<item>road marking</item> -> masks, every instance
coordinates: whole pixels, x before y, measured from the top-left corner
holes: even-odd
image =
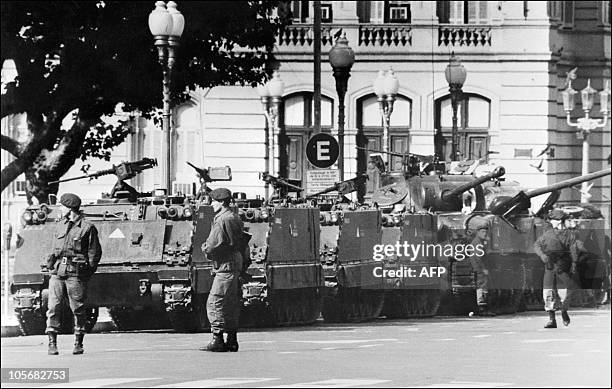
[[[480,334],[482,335],[478,335],[472,336],[475,338],[480,338],[491,337],[491,335],[485,334]]]
[[[204,388],[209,388],[223,386],[237,385],[252,384],[276,380],[280,378],[226,378],[221,377],[223,378],[218,378],[194,381],[179,382],[174,384],[166,385],[155,386],[154,388],[168,387],[174,388],[175,387],[189,387],[193,388],[197,387]]]
[[[281,351],[283,352],[278,352],[278,354],[296,354],[299,352],[293,351]]]
[[[348,387],[365,386],[379,384],[387,382],[390,382],[390,380],[359,379],[358,379],[329,379],[329,380],[310,382],[297,383],[288,385],[282,385],[270,387],[268,388],[298,388],[302,387],[309,388],[333,388]]]
[[[526,343],[540,343],[559,342],[565,342],[572,341],[572,339],[533,339],[531,340],[524,340],[521,342]]]
[[[43,387],[50,388],[65,388],[63,387],[77,388],[81,387],[86,388],[97,388],[107,386],[116,386],[129,383],[139,381],[158,380],[161,378],[107,378],[105,379],[99,379],[83,380],[66,383],[50,385]]]
[[[550,357],[564,357],[573,356],[573,354],[571,353],[561,353],[557,354],[551,354],[547,355]]]
[[[509,335],[512,334],[516,334],[516,332],[512,331],[509,331],[501,333],[504,334]]]
[[[448,383],[434,384],[426,386],[419,386],[415,388],[457,388],[470,387],[477,388],[500,387],[512,385],[514,384],[510,383],[487,382],[460,381],[452,381]]]
[[[451,338],[442,338],[440,339],[435,339],[433,340],[440,341],[454,341],[457,339]]]
[[[361,339],[354,339],[348,340],[299,340],[289,341],[295,343],[301,343],[324,344],[353,344],[360,343],[379,342],[392,341],[396,341],[399,339],[369,339],[365,340]]]
[[[335,347],[324,347],[326,348],[321,348],[321,350],[337,350],[337,348]]]
[[[361,345],[357,347],[359,348],[366,348],[380,346],[383,344],[369,344],[367,345]]]
[[[414,332],[420,331],[420,328],[412,328],[408,327],[410,328],[404,328],[405,331]]]

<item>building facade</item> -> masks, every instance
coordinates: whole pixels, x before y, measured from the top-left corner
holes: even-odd
[[[577,67],[577,79],[572,82],[576,91],[585,88],[588,78],[599,92],[610,79],[610,1],[322,1],[321,130],[338,136],[338,100],[328,54],[337,36],[345,34],[355,55],[345,100],[346,114],[344,157],[345,179],[367,170],[367,152],[357,148],[382,149],[382,120],[372,85],[380,70],[393,70],[400,85],[391,119],[387,146],[390,151],[432,155],[434,151],[434,135],[443,136],[443,154],[450,155],[451,108],[449,89],[444,73],[452,53],[460,59],[467,72],[463,98],[458,109],[459,151],[462,158],[487,158],[492,163],[505,166],[507,178],[519,181],[527,190],[581,175],[582,142],[566,121],[561,92],[565,88],[568,71]],[[256,87],[227,86],[194,91],[190,102],[175,108],[172,154],[175,161],[172,176],[174,191],[188,192],[197,177],[186,161],[203,167],[230,165],[234,180],[224,184],[234,191],[246,192],[249,197],[266,193],[258,173],[266,171],[267,133],[273,130],[274,170],[271,174],[295,180],[303,187],[308,187],[308,170],[313,170],[305,156],[305,144],[315,130],[313,116],[313,3],[306,1],[286,2],[294,21],[278,37],[275,50],[284,87],[276,129],[269,129]],[[163,158],[162,132],[151,123],[137,117],[130,138],[114,155],[114,159],[137,159],[145,156]],[[590,136],[589,172],[610,167],[610,122],[606,127],[594,130]],[[610,176],[593,184],[591,202],[603,208],[609,220],[610,204]],[[85,191],[86,200],[96,199],[102,186],[112,186],[112,178],[97,181],[96,187],[75,183],[62,184],[60,191]],[[147,191],[162,184],[161,169],[152,169],[134,179],[133,185]],[[579,190],[565,189],[560,200],[576,202],[581,198]],[[577,108],[571,113],[574,120],[584,115],[578,98]],[[591,116],[601,117],[598,98]],[[5,202],[16,201],[3,193],[3,212]],[[391,167],[402,162],[398,159],[391,159]],[[68,174],[77,175],[79,165]],[[91,164],[102,169],[104,164]]]

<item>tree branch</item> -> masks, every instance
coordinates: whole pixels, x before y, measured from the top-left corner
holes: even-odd
[[[0,135],[1,149],[2,149],[8,152],[15,157],[18,158],[20,155],[21,144],[12,138],[6,135],[2,134]]]

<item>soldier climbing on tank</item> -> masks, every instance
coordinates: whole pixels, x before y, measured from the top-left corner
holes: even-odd
[[[243,271],[243,256],[247,242],[243,223],[238,215],[229,208],[233,196],[227,188],[219,188],[210,192],[213,208],[215,215],[210,233],[202,249],[213,262],[214,278],[207,302],[207,313],[214,339],[206,346],[199,349],[203,351],[223,352],[228,351],[238,352],[237,330],[241,306],[241,293],[240,276]],[[227,341],[224,343],[223,332],[227,333]]]
[[[62,302],[67,298],[74,317],[75,344],[73,354],[84,354],[83,341],[87,319],[86,300],[87,284],[90,278],[95,272],[101,257],[102,252],[96,227],[84,218],[80,211],[81,200],[76,194],[66,193],[60,197],[60,202],[64,209],[65,218],[57,223],[56,231],[54,236],[52,253],[49,257],[46,265],[52,275],[49,281],[49,289],[46,333],[47,331],[49,339],[48,355],[58,355],[57,342],[57,334],[61,325]]]
[[[564,325],[568,326],[570,322],[568,311],[573,284],[572,275],[576,273],[580,250],[585,252],[582,241],[577,240],[573,232],[566,228],[566,222],[568,215],[560,209],[554,209],[547,215],[553,228],[545,232],[534,244],[534,251],[541,259],[545,266],[543,281],[543,289],[544,309],[549,313],[549,319],[544,328],[557,328],[555,313],[555,302],[559,300],[561,307],[561,313]]]
[[[488,309],[488,294],[489,272],[485,265],[484,259],[488,253],[489,233],[489,223],[487,219],[477,216],[468,221],[467,229],[473,232],[475,236],[471,242],[471,245],[476,248],[480,245],[483,250],[475,250],[473,255],[469,257],[473,271],[476,275],[476,301],[478,308],[477,316],[491,317],[496,315]],[[477,254],[485,252],[483,256]]]

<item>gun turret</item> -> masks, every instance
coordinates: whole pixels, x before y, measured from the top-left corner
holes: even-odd
[[[522,191],[513,197],[499,201],[493,201],[490,208],[490,212],[496,215],[505,217],[524,212],[531,206],[530,199],[536,196],[557,191],[588,181],[603,177],[611,174],[612,169],[607,169],[566,180],[540,188],[528,191]],[[551,208],[552,204],[547,200],[547,206]]]
[[[140,160],[132,162],[123,162],[118,165],[114,165],[112,168],[85,175],[52,181],[48,184],[53,184],[88,178],[93,179],[101,176],[113,174],[117,176],[118,180],[121,181],[132,178],[144,170],[153,168],[153,167],[157,166],[157,160],[153,158],[144,158]]]
[[[351,179],[342,181],[335,184],[311,195],[307,196],[307,199],[313,198],[318,196],[324,194],[334,191],[338,191],[341,196],[345,195],[350,193],[356,191],[358,192],[358,196],[362,197],[365,193],[365,185],[368,175],[364,173],[360,173],[355,177]],[[359,202],[363,202],[360,199]]]

